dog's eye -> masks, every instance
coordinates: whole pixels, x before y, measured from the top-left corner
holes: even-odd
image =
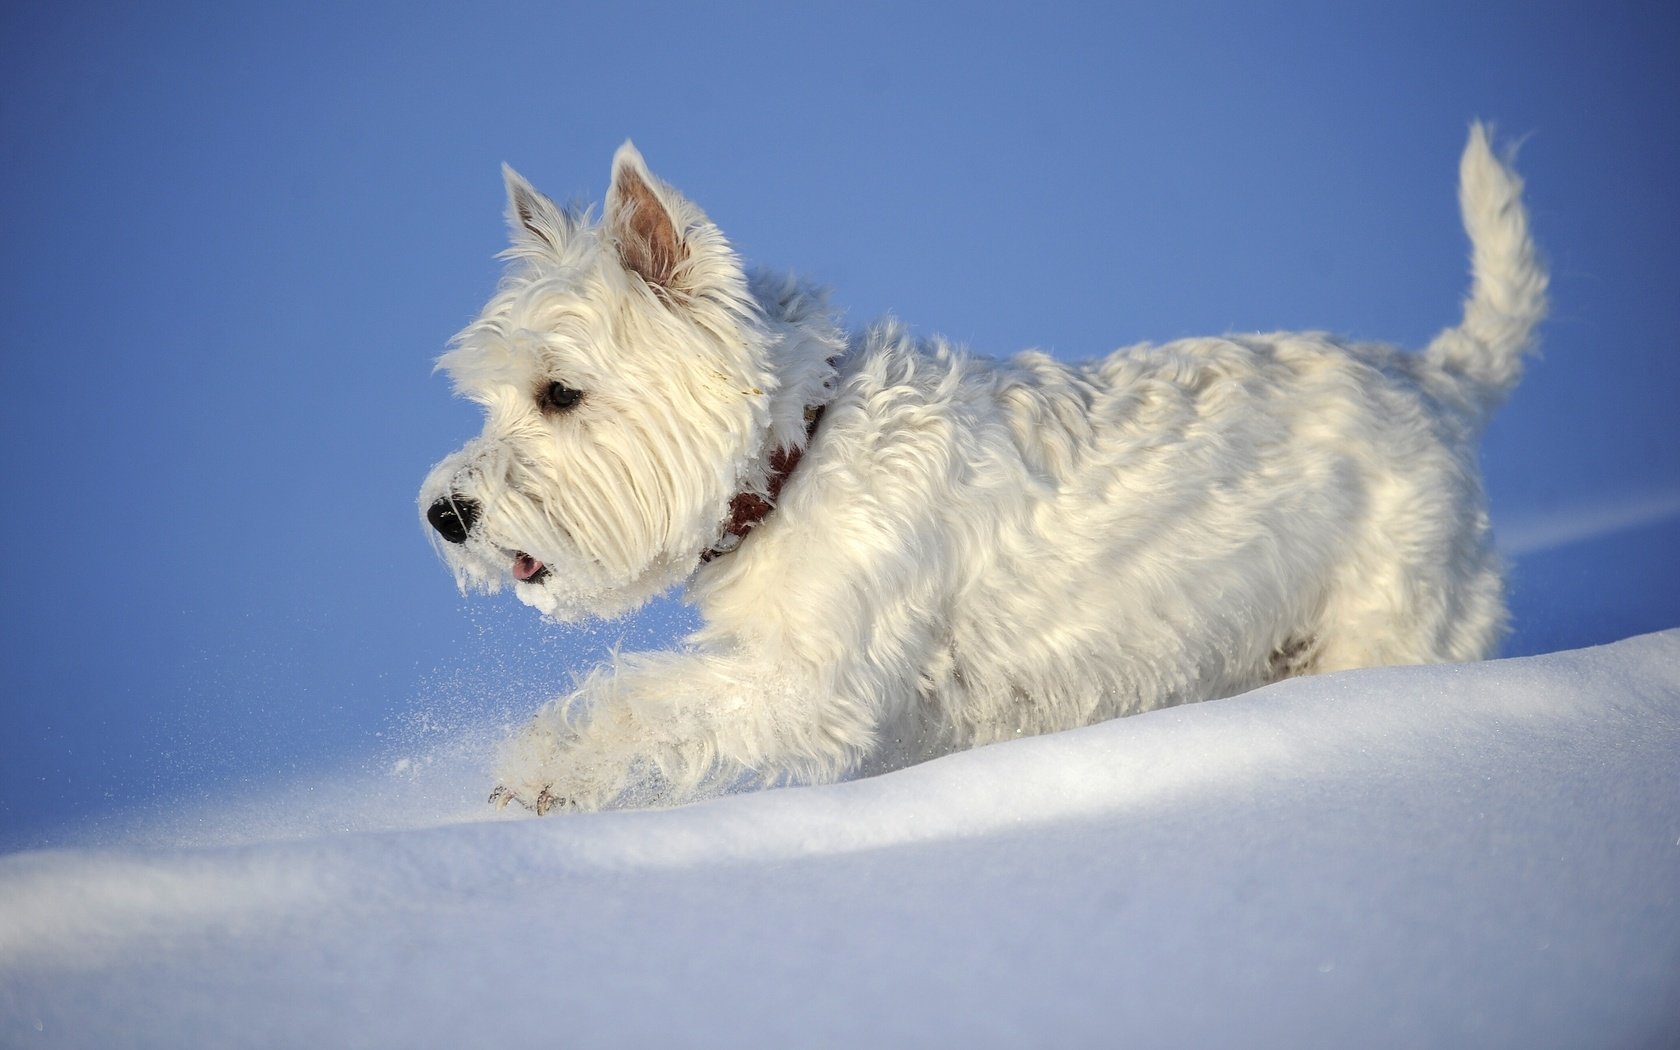
[[[545,411],[566,411],[576,406],[581,400],[583,396],[582,392],[568,387],[559,382],[550,382],[538,396],[539,406]]]

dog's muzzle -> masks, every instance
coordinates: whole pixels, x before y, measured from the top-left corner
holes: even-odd
[[[429,508],[426,515],[428,523],[448,542],[454,544],[464,543],[473,524],[478,516],[479,508],[476,502],[465,497],[448,496],[437,499]]]

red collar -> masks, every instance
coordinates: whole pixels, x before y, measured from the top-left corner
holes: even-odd
[[[766,482],[767,496],[752,492],[741,492],[734,496],[730,504],[730,516],[724,527],[724,536],[717,545],[703,552],[699,560],[703,565],[738,548],[741,540],[772,511],[783,487],[802,459],[803,451],[798,448],[778,448],[769,457],[769,472]],[[806,409],[806,447],[811,443],[825,406],[814,406]]]

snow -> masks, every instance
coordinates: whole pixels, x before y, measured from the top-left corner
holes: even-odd
[[[874,779],[737,796],[676,810],[528,818],[489,817],[470,732],[438,751],[131,829],[126,842],[0,856],[0,1043],[9,1046],[346,1046],[852,1045],[1650,1046],[1680,1034],[1680,628],[1595,648],[1467,666],[1378,669],[1284,682],[1249,694],[959,754]]]

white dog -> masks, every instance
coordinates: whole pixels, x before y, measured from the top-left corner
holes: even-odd
[[[901,765],[936,753],[1239,692],[1288,676],[1383,664],[1476,660],[1491,654],[1505,627],[1502,583],[1475,461],[1477,432],[1514,383],[1545,302],[1546,279],[1529,238],[1518,178],[1495,158],[1478,124],[1461,159],[1460,205],[1473,249],[1473,290],[1461,321],[1418,354],[1311,333],[1232,336],[1127,348],[1087,364],[1064,364],[1036,351],[993,362],[937,340],[915,341],[891,320],[847,336],[821,292],[792,278],[749,272],[704,212],[649,172],[631,144],[618,150],[601,221],[559,208],[507,169],[512,264],[497,293],[439,363],[487,416],[483,434],[431,471],[419,503],[463,589],[512,587],[521,600],[558,619],[618,615],[683,582],[706,624],[677,651],[622,655],[543,708],[508,750],[493,800],[547,808],[678,802],[743,783],[819,781]]]

